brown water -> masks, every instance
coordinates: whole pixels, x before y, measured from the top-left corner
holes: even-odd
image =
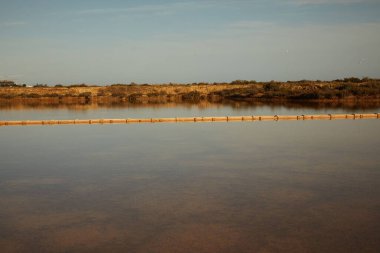
[[[349,120],[345,121],[320,121],[150,124],[138,125],[44,126],[16,127],[0,127],[0,252],[379,252],[380,246],[380,120]],[[301,109],[278,107],[257,107],[238,109],[225,106],[204,108],[191,107],[123,108],[92,110],[42,109],[0,110],[1,119],[29,118],[45,118],[54,114],[58,118],[80,118],[84,112],[87,117],[101,116],[110,114],[114,117],[134,115],[142,117],[151,116],[225,115],[254,114],[285,114],[302,113]],[[343,109],[332,109],[327,112],[347,112]],[[309,109],[304,110],[313,114],[321,109]]]

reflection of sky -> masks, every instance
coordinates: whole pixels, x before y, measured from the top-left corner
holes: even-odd
[[[17,249],[16,252],[87,252],[256,252],[260,251],[273,252],[360,252],[364,244],[369,251],[379,249],[378,228],[380,183],[379,163],[380,141],[377,137],[380,121],[374,120],[351,121],[326,121],[235,123],[113,125],[102,126],[14,127],[0,128],[0,229],[2,249]]]
[[[0,1],[0,79],[11,79],[21,82],[35,83],[40,82],[52,84],[61,83],[82,83],[150,82],[157,83],[164,82],[229,81],[237,79],[260,80],[332,79],[350,76],[364,76],[379,77],[380,55],[378,48],[380,41],[380,21],[379,17],[380,3],[375,0],[286,0],[282,1],[268,0],[237,1],[225,0],[155,1],[151,0],[129,1],[112,0],[108,1],[79,1],[37,0],[27,3],[21,0]]]

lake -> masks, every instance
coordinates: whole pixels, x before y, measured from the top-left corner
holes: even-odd
[[[72,125],[0,127],[0,252],[380,252],[380,120],[368,120],[344,120],[257,122],[96,125]],[[380,108],[304,107],[300,106],[224,104],[178,105],[165,105],[91,106],[85,105],[57,106],[0,106],[0,120],[164,117],[297,114],[330,113],[380,112]]]

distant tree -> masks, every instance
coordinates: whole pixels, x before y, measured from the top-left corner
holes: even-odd
[[[236,80],[234,81],[233,81],[229,84],[249,84],[250,82],[251,81],[243,80]]]
[[[88,85],[84,83],[80,84],[73,84],[68,87],[88,87]]]
[[[38,84],[38,83],[33,86],[34,87],[47,87],[47,84]]]
[[[0,87],[10,87],[17,86],[14,81],[6,80],[0,80]]]
[[[362,80],[362,82],[368,82],[372,80],[368,77],[363,77]]]
[[[355,77],[351,77],[349,78],[343,78],[345,79],[342,81],[346,82],[359,83],[361,82],[361,79]]]

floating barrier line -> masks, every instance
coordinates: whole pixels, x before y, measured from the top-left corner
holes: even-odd
[[[335,114],[313,115],[285,115],[263,116],[236,116],[214,117],[186,117],[164,118],[147,118],[133,119],[129,118],[123,119],[86,119],[64,120],[33,120],[11,121],[0,121],[0,126],[19,126],[42,125],[65,125],[102,124],[118,124],[141,123],[161,123],[168,122],[166,123],[185,122],[226,122],[249,121],[272,121],[295,120],[301,121],[302,120],[336,120],[349,119],[353,120],[360,119],[380,119],[380,113],[373,113],[371,114]]]

